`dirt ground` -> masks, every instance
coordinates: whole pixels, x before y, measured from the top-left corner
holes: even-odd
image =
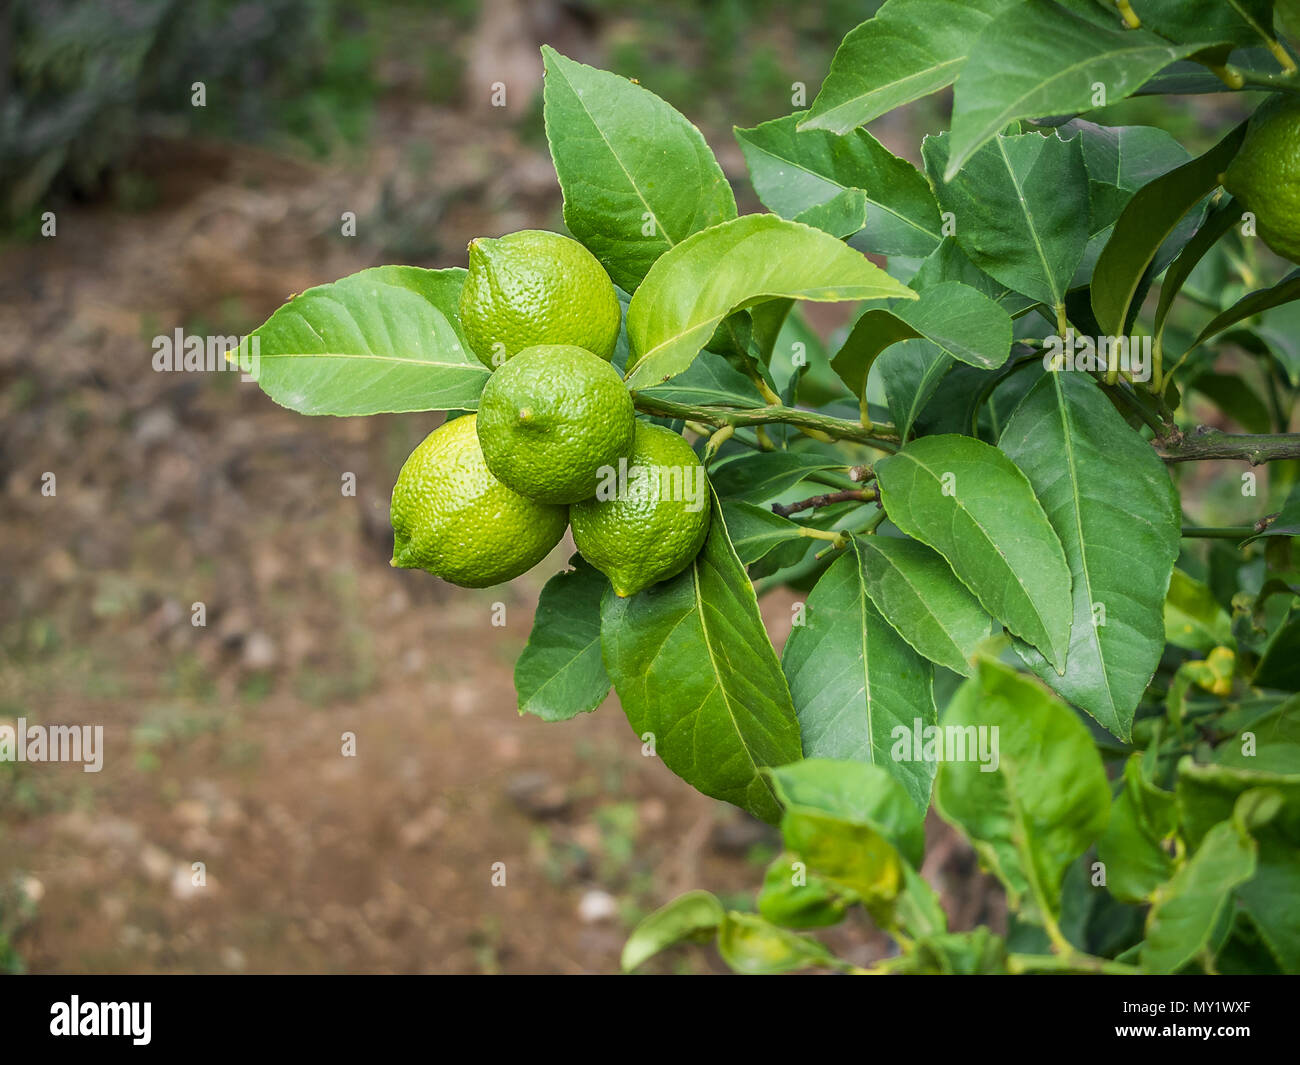
[[[628,928],[644,913],[682,891],[700,886],[747,905],[776,846],[772,830],[694,792],[642,751],[614,700],[574,722],[551,726],[516,714],[511,673],[542,584],[571,547],[505,589],[463,592],[417,572],[389,569],[388,491],[404,456],[436,422],[436,415],[312,420],[279,408],[233,373],[154,373],[152,339],[182,326],[189,333],[246,333],[292,293],[384,260],[460,266],[470,237],[530,226],[559,227],[559,191],[546,155],[481,117],[426,106],[385,112],[380,147],[346,167],[322,168],[241,147],[153,140],[135,165],[158,189],[155,205],[137,214],[100,206],[60,211],[56,237],[0,251],[0,720],[104,726],[106,756],[98,775],[72,765],[0,764],[0,962],[34,972],[613,972]],[[928,873],[945,892],[962,928],[987,918],[968,853],[938,829]],[[861,963],[882,955],[885,942],[862,923],[829,934],[833,947]],[[655,964],[660,972],[718,969],[710,952],[693,947]],[[778,643],[790,600],[763,602]],[[339,235],[342,211],[357,213],[358,237]],[[407,149],[432,144],[432,159]]]

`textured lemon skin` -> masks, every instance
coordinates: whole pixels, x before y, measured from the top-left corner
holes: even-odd
[[[390,514],[394,535],[393,566],[422,569],[461,587],[480,588],[508,581],[532,568],[559,542],[567,523],[566,508],[539,503],[521,496],[499,482],[488,470],[479,446],[474,414],[444,424],[427,436],[408,457],[394,486]]]
[[[1252,118],[1241,148],[1224,175],[1224,187],[1255,215],[1258,234],[1274,252],[1294,262],[1300,263],[1300,99],[1278,96],[1261,107]]]
[[[614,466],[631,452],[636,423],[631,396],[614,366],[584,349],[565,345],[541,345],[523,349],[491,376],[480,398],[477,425],[479,440],[489,470],[505,485],[529,498],[548,503],[569,504],[594,496],[602,471]]]
[[[598,260],[581,243],[548,231],[523,230],[498,238],[480,238],[470,243],[468,268],[459,303],[461,323],[471,348],[484,364],[494,368],[526,347],[543,344],[567,344],[581,347],[606,360],[612,359],[622,314],[614,286]]]
[[[627,597],[680,573],[697,556],[707,536],[712,498],[699,459],[682,436],[650,423],[637,422],[635,439],[628,463],[627,491],[609,499],[587,499],[568,508],[575,543],[586,561],[610,578],[617,596]],[[698,511],[687,510],[695,501],[674,497],[664,476],[667,471],[689,471],[690,485],[702,491],[702,505]],[[638,476],[632,471],[645,470],[649,475]]]

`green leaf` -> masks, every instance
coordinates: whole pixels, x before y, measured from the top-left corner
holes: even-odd
[[[1092,306],[1103,335],[1120,337],[1126,333],[1131,309],[1144,277],[1159,251],[1187,213],[1218,185],[1220,175],[1237,152],[1245,133],[1244,122],[1224,138],[1215,148],[1147,184],[1134,195],[1116,222],[1111,236],[1097,261],[1091,287]]]
[[[733,192],[699,130],[659,97],[627,79],[568,59],[544,45],[544,115],[548,142],[564,197],[564,222],[573,235],[593,252],[619,287],[633,293],[658,257],[696,232],[737,217]]]
[[[859,539],[858,546],[864,560],[865,588],[877,610],[916,651],[928,659],[967,677],[973,672],[971,661],[978,643],[990,633],[990,618],[969,590],[957,578],[941,555],[916,540],[876,535]]]
[[[1240,221],[1243,210],[1238,201],[1229,197],[1214,209],[1204,223],[1171,264],[1161,284],[1159,299],[1154,318],[1153,329],[1156,344],[1162,349],[1164,333],[1174,301],[1195,268],[1218,240]]]
[[[400,266],[382,266],[361,271],[330,284],[315,287],[291,299],[242,342],[238,351],[228,357],[250,367],[262,390],[276,402],[301,413],[316,415],[355,415],[433,410],[474,409],[490,372],[472,353],[460,329],[457,308],[464,269],[430,270]]]
[[[1104,86],[1106,104],[1114,104],[1133,93],[1161,69],[1197,50],[1195,45],[1176,46],[1149,32],[1108,27],[1049,0],[1029,0],[1003,10],[984,28],[958,78],[954,92],[951,153],[943,178],[950,181],[976,150],[1014,120],[1090,110],[1097,106],[1097,84]]]
[[[1102,762],[1085,725],[1070,709],[1032,681],[993,661],[981,660],[977,674],[962,684],[945,714],[944,728],[996,728],[998,764],[995,772],[985,772],[979,761],[945,761],[940,767],[936,787],[936,805],[941,815],[969,838],[983,862],[1005,886],[1010,906],[1031,920],[1042,921],[1042,907],[1057,913],[1065,868],[1089,847],[1106,824],[1111,799]]]
[[[1062,305],[1088,241],[1089,218],[1079,205],[1087,202],[1088,180],[1079,139],[1063,140],[1057,135],[1026,134],[996,137],[973,154],[962,170],[949,182],[936,184],[941,207],[956,217],[956,241],[976,266],[1009,287],[1053,308]],[[922,148],[928,173],[935,180],[948,169],[952,135],[927,136]]]
[[[893,155],[865,130],[854,130],[842,137],[820,130],[797,131],[796,126],[808,112],[797,112],[752,128],[734,130],[760,201],[774,214],[816,225],[808,213],[836,202],[846,204],[845,195],[857,191],[865,193],[866,227],[852,243],[861,250],[890,255],[927,256],[941,240],[938,207],[927,180],[910,163]],[[846,236],[862,228],[861,221],[855,228],[835,227],[826,230],[837,236]]]
[[[705,547],[682,575],[623,600],[609,591],[603,601],[601,633],[604,662],[629,721],[638,736],[652,735],[656,753],[674,773],[707,795],[730,802],[773,824],[781,810],[761,767],[786,764],[801,757],[799,727],[784,676],[761,620],[754,590],[732,546],[717,503]]]
[[[876,363],[878,375],[885,390],[891,417],[903,439],[909,437],[921,414],[938,389],[943,379],[956,364],[955,360],[927,340],[904,340],[880,354]]]
[[[806,549],[809,540],[801,534],[798,524],[774,513],[770,509],[739,501],[726,500],[722,504],[725,521],[738,557],[743,565],[748,566],[760,561],[777,548],[787,544],[798,543]]]
[[[657,261],[630,302],[626,324],[632,351],[627,378],[629,388],[647,387],[683,372],[709,341],[717,327],[729,314],[771,298],[786,298],[828,302],[900,297],[915,298],[915,294],[860,254],[822,231],[770,215],[746,215],[689,237]]]
[[[1190,346],[1194,348],[1239,322],[1268,310],[1300,299],[1300,268],[1292,271],[1282,280],[1269,288],[1252,292],[1218,315],[1202,329]]]
[[[920,266],[910,283],[919,293],[944,282],[959,281],[978,290],[1001,306],[1014,318],[1035,305],[1034,300],[1015,291],[974,265],[952,236],[947,236]]]
[[[1148,902],[1153,892],[1170,877],[1175,865],[1164,845],[1177,829],[1177,814],[1174,794],[1152,786],[1142,775],[1142,754],[1132,754],[1125,764],[1121,789],[1113,804],[1106,829],[1098,841],[1098,857],[1106,867],[1106,889],[1118,899],[1130,902]]]
[[[1185,387],[1211,400],[1218,408],[1220,414],[1235,421],[1249,433],[1267,434],[1272,426],[1272,418],[1267,404],[1244,379],[1236,374],[1222,374],[1211,372],[1202,372],[1193,378]]]
[[[1282,799],[1282,807],[1268,824],[1251,829],[1259,846],[1256,876],[1237,889],[1237,896],[1285,973],[1300,973],[1300,910],[1293,901],[1300,896],[1300,775],[1194,764],[1189,757],[1178,766],[1177,795],[1183,833],[1191,847],[1198,846],[1215,824],[1233,816],[1240,798],[1248,791],[1272,792]]]
[[[747,408],[762,406],[764,402],[753,381],[734,367],[724,357],[711,355],[694,361],[686,371],[667,382],[642,389],[643,395],[671,402],[701,405]]]
[[[776,498],[805,479],[811,474],[843,467],[843,463],[828,462],[821,455],[799,451],[774,451],[768,452],[743,453],[717,463],[710,472],[710,481],[718,495],[723,498],[738,498],[753,503],[762,503]]]
[[[610,682],[601,660],[600,627],[601,599],[610,582],[575,553],[569,564],[575,568],[555,575],[547,582],[540,596],[529,641],[516,662],[514,676],[520,713],[531,713],[547,721],[568,720],[578,714],[593,711],[609,692]]]
[[[833,236],[842,238],[858,232],[866,224],[868,204],[866,194],[862,189],[851,188],[843,190],[826,202],[808,207],[791,220],[822,230]]]
[[[711,893],[696,890],[683,894],[649,915],[638,924],[624,945],[621,958],[622,972],[631,972],[662,950],[684,941],[706,941],[712,938],[724,921],[726,914],[718,900]]]
[[[1260,772],[1300,773],[1300,694],[1286,700],[1267,715],[1255,721],[1238,735],[1226,739],[1215,749],[1214,760],[1216,764]],[[1294,630],[1297,613],[1293,610],[1289,624],[1279,631]],[[1253,683],[1260,684],[1259,673],[1268,659],[1267,654],[1253,679]],[[1293,670],[1297,650],[1293,644],[1289,647]]]
[[[1007,972],[1006,943],[986,927],[978,927],[968,932],[944,933],[925,937],[917,941],[911,951],[890,971],[900,974],[964,975],[982,975],[1003,974]]]
[[[959,4],[938,0],[888,0],[873,18],[859,25],[844,38],[832,61],[831,68],[802,127],[844,134],[904,104],[935,92],[954,82],[974,40],[993,15],[1011,5],[1015,0],[966,0]]]
[[[806,758],[800,761],[770,770],[778,797],[787,808],[819,811],[842,821],[871,827],[896,847],[907,861],[915,865],[921,865],[925,842],[924,813],[909,797],[903,785],[886,768],[857,761]]]
[[[784,930],[755,915],[732,911],[727,914],[719,931],[718,948],[725,962],[736,972],[749,975],[779,974],[814,967],[836,967],[840,964],[829,951],[817,940]]]
[[[1121,740],[1128,741],[1134,712],[1159,663],[1165,644],[1163,609],[1173,566],[1180,548],[1181,514],[1177,492],[1155,451],[1131,430],[1089,374],[1062,371],[1044,374],[1020,403],[1001,436],[1000,448],[1023,471],[1061,541],[1071,570],[1073,618],[1064,674],[1060,676],[1036,650],[1021,643],[1016,650],[1033,671],[1063,697],[1081,707]]]
[[[807,872],[806,865],[795,854],[783,853],[767,868],[757,901],[758,911],[763,918],[779,926],[798,929],[830,926],[842,921],[849,906],[855,901],[855,895],[837,888],[821,877]]]
[[[884,836],[871,826],[849,822],[821,812],[801,807],[790,807],[782,818],[781,827],[786,847],[806,862],[808,867],[838,887],[845,889],[861,900],[874,913],[888,914],[895,899],[903,888],[903,862],[898,851]]]
[[[1292,490],[1274,519],[1263,532],[1242,541],[1243,545],[1251,543],[1262,537],[1293,536],[1300,536],[1300,483]]]
[[[1174,875],[1167,884],[1158,889],[1147,921],[1146,938],[1141,951],[1141,966],[1146,973],[1174,973],[1210,950],[1212,939],[1226,917],[1234,889],[1252,877],[1256,870],[1257,843],[1230,819],[1216,825],[1207,833],[1195,854]]]
[[[921,729],[937,720],[932,690],[932,667],[909,646],[878,613],[866,593],[863,560],[854,542],[825,572],[807,599],[805,624],[794,626],[785,646],[782,661],[797,712],[804,749],[809,756],[861,761],[883,767],[903,785],[911,799],[922,809],[928,806],[935,766],[918,752],[907,758],[895,757],[899,729],[910,743],[916,721]]]
[[[1207,654],[1218,646],[1236,647],[1231,628],[1231,620],[1215,598],[1212,590],[1176,568],[1172,574],[1164,609],[1165,638],[1170,643],[1183,648]]]
[[[919,299],[911,303],[899,301],[888,308],[870,308],[857,321],[841,349],[832,361],[832,367],[853,393],[859,397],[863,395],[872,364],[881,351],[898,342],[911,339],[927,339],[945,356],[984,369],[994,369],[1004,364],[1011,351],[1013,325],[1010,315],[993,300],[976,289],[957,281],[948,281],[923,290]]]
[[[998,450],[974,438],[943,435],[921,438],[875,464],[884,508],[892,521],[901,531],[937,550],[990,614],[1014,633],[1043,651],[1058,671],[1063,671],[1071,630],[1071,575],[1063,548],[1023,472]]]
[[[1132,7],[1145,27],[1173,41],[1191,43],[1201,47],[1213,44],[1249,45],[1260,41],[1258,26],[1272,26],[1271,0],[1132,0]]]

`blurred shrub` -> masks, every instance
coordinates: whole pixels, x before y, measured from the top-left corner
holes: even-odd
[[[12,221],[53,191],[86,198],[102,191],[108,174],[123,160],[148,118],[183,115],[187,130],[260,141],[271,134],[288,136],[319,152],[362,136],[375,88],[371,77],[372,43],[357,12],[339,0],[19,0],[8,7],[8,25],[0,28],[0,211]],[[204,82],[206,107],[192,106],[192,84]]]

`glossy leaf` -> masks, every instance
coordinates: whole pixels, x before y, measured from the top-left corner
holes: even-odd
[[[1092,844],[1107,822],[1111,797],[1101,759],[1085,726],[1066,705],[1031,681],[1000,664],[983,659],[976,675],[964,682],[950,704],[944,719],[944,727],[997,729],[999,761],[995,772],[983,772],[979,761],[946,761],[940,767],[936,787],[936,805],[943,818],[958,827],[971,841],[982,861],[1006,887],[1009,904],[1031,920],[1042,921],[1042,905],[1054,913],[1059,909],[1061,884],[1066,868]]]
[[[952,142],[949,133],[925,138],[922,152],[942,207],[956,218],[955,240],[976,266],[1011,288],[1053,308],[1062,305],[1088,241],[1088,213],[1078,208],[1088,198],[1088,178],[1078,137],[1063,141],[1058,135],[1029,134],[996,136],[971,156],[959,174],[945,183],[939,180],[948,169]]]
[[[917,540],[883,536],[864,537],[857,543],[864,560],[865,588],[877,610],[916,651],[930,660],[967,677],[974,671],[971,662],[977,644],[990,633],[990,618],[967,587],[960,582],[942,556]]]
[[[973,153],[1010,123],[1019,119],[1087,111],[1097,106],[1097,84],[1105,86],[1105,102],[1112,105],[1131,94],[1159,70],[1197,50],[1195,45],[1178,46],[1144,30],[1129,30],[1073,11],[1051,0],[1029,0],[1003,10],[985,28],[973,45],[954,90],[951,154],[943,177],[950,181]]]
[[[855,760],[881,766],[898,780],[919,808],[927,807],[935,766],[918,752],[906,751],[906,757],[895,757],[899,729],[910,745],[914,727],[934,724],[937,714],[932,695],[932,666],[917,654],[877,612],[866,592],[862,557],[853,545],[826,570],[808,597],[804,624],[794,626],[781,658],[799,720],[804,750],[809,757]]]
[[[610,683],[601,660],[600,629],[600,601],[610,582],[577,554],[569,562],[575,568],[555,575],[548,581],[539,598],[530,639],[516,662],[514,676],[520,713],[530,713],[548,721],[561,721],[595,709],[609,692]]]
[[[1244,122],[1226,136],[1215,148],[1151,182],[1133,196],[1115,224],[1113,232],[1094,269],[1091,291],[1092,306],[1103,335],[1121,336],[1126,334],[1133,305],[1147,271],[1161,248],[1186,214],[1218,185],[1219,177],[1238,150],[1245,133]]]
[[[642,920],[626,941],[621,956],[622,972],[631,972],[662,950],[685,941],[707,941],[713,937],[725,919],[725,911],[716,898],[706,891],[691,891],[674,899]]]
[[[774,451],[770,452],[743,453],[720,462],[710,471],[710,480],[719,497],[741,499],[751,503],[760,503],[774,499],[814,473],[837,468],[837,464],[829,462],[817,454],[794,451]]]
[[[859,25],[844,38],[832,61],[831,68],[802,127],[843,134],[906,103],[930,94],[953,83],[975,38],[995,13],[1011,5],[1015,0],[966,0],[958,4],[937,0],[888,0],[871,19]]]
[[[631,350],[627,378],[629,388],[647,387],[684,371],[709,341],[720,322],[731,313],[771,298],[786,298],[828,302],[900,297],[913,299],[916,295],[860,254],[821,230],[769,215],[747,215],[691,236],[658,259],[628,305],[627,327]]]
[[[457,307],[465,270],[431,270],[400,266],[383,266],[362,271],[295,296],[248,336],[230,359],[250,368],[262,390],[276,402],[301,413],[316,415],[365,415],[377,413],[475,408],[490,371],[472,353],[460,329]]]
[[[947,435],[921,438],[875,464],[885,511],[901,531],[937,550],[990,614],[1015,634],[1040,649],[1058,671],[1063,670],[1071,632],[1071,575],[1063,548],[1024,474],[1002,452],[973,438]]]
[[[870,909],[887,912],[903,886],[903,862],[897,849],[873,827],[848,821],[804,807],[790,807],[782,818],[781,827],[786,847],[806,862],[809,868],[835,885],[851,892]]]
[[[1086,374],[1065,371],[1044,374],[1020,403],[1003,432],[999,447],[1025,474],[1063,546],[1071,572],[1073,618],[1064,674],[1060,676],[1040,653],[1023,643],[1016,648],[1028,666],[1057,692],[1086,711],[1121,740],[1128,740],[1134,712],[1161,659],[1165,644],[1163,609],[1172,569],[1180,547],[1181,517],[1178,495],[1163,464],[1146,442],[1132,432],[1095,382]]]
[[[786,683],[759,614],[754,590],[730,542],[717,506],[704,549],[680,576],[625,599],[608,592],[603,602],[601,631],[604,662],[629,721],[638,736],[652,735],[656,753],[673,772],[703,793],[735,804],[764,819],[775,823],[781,812],[762,767],[786,764],[801,757],[798,723]]]
[[[893,155],[865,130],[853,130],[843,137],[821,130],[797,130],[797,125],[808,113],[800,111],[749,129],[735,129],[757,195],[766,208],[782,217],[816,224],[808,212],[826,207],[855,190],[863,192],[867,227],[859,226],[834,235],[858,234],[853,243],[861,250],[890,255],[925,256],[941,239],[938,207],[927,180],[910,163]]]
[[[659,256],[696,232],[737,217],[733,192],[699,130],[662,99],[626,78],[573,61],[544,45],[544,114],[548,141],[564,197],[564,220],[571,233],[595,254],[618,286],[632,293]]]
[[[1193,348],[1241,321],[1268,310],[1300,299],[1300,268],[1290,272],[1285,278],[1269,288],[1252,292],[1212,319],[1200,332],[1192,344]]]
[[[802,544],[806,548],[810,541],[801,534],[799,525],[774,513],[768,508],[740,501],[727,500],[722,504],[725,521],[738,557],[743,565],[749,566],[761,560],[777,548],[792,543]]]

